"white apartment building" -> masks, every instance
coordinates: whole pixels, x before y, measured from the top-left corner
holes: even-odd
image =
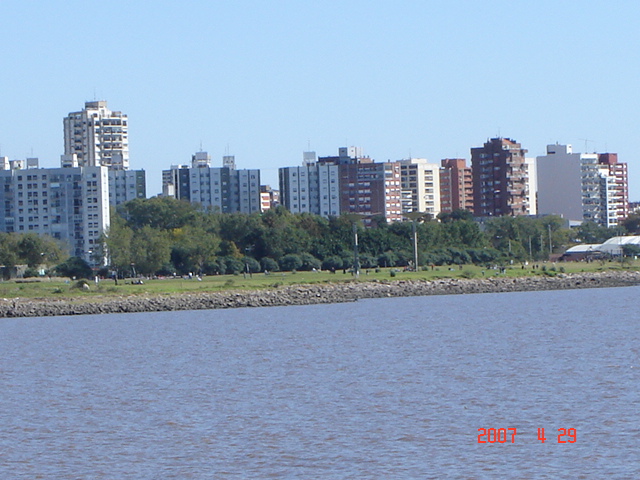
[[[284,167],[279,169],[280,203],[293,213],[310,213],[327,217],[340,215],[340,191],[339,187],[340,177],[339,165],[329,164],[317,164],[315,152],[303,152],[303,165],[295,167]]]
[[[427,213],[435,217],[441,212],[440,197],[440,165],[429,163],[426,159],[420,158],[413,158],[399,161],[401,174],[402,204],[402,213],[417,212]]]
[[[529,207],[529,215],[537,215],[537,193],[538,189],[537,182],[537,165],[535,157],[526,157],[524,161],[527,173],[525,183],[525,189],[526,201]]]
[[[617,213],[616,204],[613,199],[616,186],[614,177],[609,174],[609,167],[599,164],[599,154],[573,153],[571,145],[562,145],[556,144],[547,146],[547,155],[537,157],[536,162],[537,166],[538,214],[555,214],[560,215],[571,222],[579,223],[583,221],[591,221],[607,227],[616,226],[619,220]]]
[[[91,256],[99,241],[100,235],[108,228],[110,215],[107,168],[98,166],[79,167],[75,156],[63,156],[61,168],[38,168],[38,159],[30,159],[26,162],[18,161],[10,161],[5,157],[0,157],[0,204],[4,205],[4,215],[0,217],[0,231],[6,232],[46,234],[67,244],[71,255],[80,257],[91,263]]]
[[[236,170],[234,157],[229,155],[224,157],[224,167],[211,167],[211,156],[206,152],[199,152],[192,156],[191,166],[185,165],[173,165],[170,170],[163,171],[163,190],[164,194],[198,204],[205,208],[224,213],[254,213],[261,212],[260,169],[244,169]]]
[[[64,120],[64,155],[77,155],[79,166],[106,166],[112,169],[129,169],[129,161],[128,120],[126,113],[108,110],[106,101],[85,102],[85,107],[82,111],[70,113]]]
[[[109,200],[111,205],[115,206],[137,198],[146,198],[146,179],[144,170],[120,170],[108,169],[109,185]]]

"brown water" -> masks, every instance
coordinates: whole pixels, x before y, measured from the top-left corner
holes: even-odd
[[[347,304],[273,308],[26,319],[0,319],[0,479],[94,479],[288,479],[483,479],[502,478],[543,479],[640,478],[640,341],[637,302],[640,287],[612,289],[406,298],[361,301]],[[518,428],[514,442],[478,444],[478,428]],[[576,443],[557,443],[558,428],[576,428]],[[545,428],[546,443],[537,440],[538,428]]]

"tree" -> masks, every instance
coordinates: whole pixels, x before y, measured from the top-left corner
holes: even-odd
[[[135,199],[125,203],[118,208],[130,227],[135,230],[140,229],[145,226],[151,227],[155,229],[166,230],[171,230],[189,225],[194,223],[197,217],[197,208],[189,202],[169,197],[155,197],[148,199]]]
[[[153,274],[170,261],[170,255],[171,249],[168,235],[164,232],[154,229],[149,226],[145,226],[134,233],[131,244],[131,258],[137,272],[143,274],[149,275]]]
[[[17,243],[17,250],[19,258],[23,260],[31,269],[45,263],[55,263],[62,259],[64,255],[61,248],[53,238],[46,236],[42,236],[32,233],[28,233],[21,236]]]
[[[128,271],[133,261],[131,247],[132,249],[133,230],[127,226],[125,220],[117,214],[113,213],[111,219],[109,228],[99,240],[97,249],[102,258],[107,258],[107,262],[111,267],[117,271]],[[106,252],[101,252],[102,246],[106,247]]]
[[[280,259],[279,264],[281,270],[286,271],[292,271],[300,269],[303,264],[302,260],[299,255],[295,254],[287,254]]]
[[[69,258],[64,262],[58,265],[54,269],[54,271],[58,276],[81,279],[81,278],[88,279],[93,278],[93,271],[90,265],[86,261],[81,258],[73,256]]]

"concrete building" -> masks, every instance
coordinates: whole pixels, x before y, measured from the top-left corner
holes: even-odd
[[[339,215],[341,210],[339,183],[339,166],[332,163],[317,163],[315,152],[303,152],[303,165],[295,167],[284,167],[279,169],[280,203],[293,213],[310,213],[326,217]]]
[[[126,113],[108,110],[106,101],[85,102],[85,108],[78,112],[72,112],[63,120],[64,130],[64,155],[77,155],[79,166],[105,166],[111,169],[129,169],[129,161],[128,120]]]
[[[527,173],[526,180],[526,186],[527,196],[526,200],[529,208],[529,215],[537,215],[537,165],[535,157],[528,157],[524,159]]]
[[[598,155],[598,161],[601,166],[601,170],[614,179],[614,185],[613,190],[610,194],[610,202],[614,210],[618,223],[628,217],[630,212],[629,205],[628,182],[628,172],[627,163],[622,162],[618,162],[618,155],[615,153],[603,153]]]
[[[450,213],[456,210],[467,210],[473,212],[473,181],[471,168],[467,166],[465,159],[442,159],[440,173],[440,188],[441,210],[444,213]]]
[[[402,209],[403,213],[417,212],[428,213],[434,218],[441,212],[440,171],[439,165],[430,163],[426,159],[420,158],[412,158],[405,160],[400,160],[401,183]]]
[[[362,150],[357,147],[340,147],[338,156],[320,157],[317,162],[322,165],[335,165],[339,167],[339,186],[340,213],[356,213],[370,217],[378,215],[384,216],[389,222],[402,220],[402,192],[400,163],[396,162],[378,163],[363,155]]]
[[[526,150],[522,148],[520,144],[511,139],[505,138],[492,138],[481,147],[476,147],[471,149],[474,203],[474,212],[476,216],[502,216],[529,215],[530,211],[527,175],[527,167],[525,161]]]
[[[592,221],[607,227],[615,226],[628,215],[628,193],[626,164],[617,163],[617,154],[597,154],[573,153],[571,145],[547,145],[547,155],[537,157],[538,214],[557,214],[572,222]]]
[[[137,198],[146,198],[146,178],[144,170],[119,170],[109,169],[108,173],[109,181],[109,200],[111,205],[115,206]]]
[[[163,171],[163,192],[167,195],[201,205],[204,208],[223,213],[255,213],[261,211],[260,172],[258,169],[235,169],[235,157],[228,155],[223,158],[224,167],[211,167],[211,156],[206,152],[199,152],[192,156],[191,166],[185,165],[173,165],[170,170]]]
[[[279,191],[274,189],[269,185],[260,185],[261,201],[261,211],[264,212],[268,210],[276,208],[280,204],[279,197]]]
[[[0,158],[0,182],[3,186],[0,190],[0,204],[4,205],[4,216],[0,216],[0,231],[6,232],[46,234],[67,244],[71,255],[80,257],[91,263],[93,250],[98,245],[100,236],[108,228],[110,215],[108,171],[106,167],[94,166],[78,166],[77,158],[73,155],[62,157],[62,166],[58,168],[38,168],[38,159],[29,159],[25,162],[19,161],[10,161],[5,157]]]

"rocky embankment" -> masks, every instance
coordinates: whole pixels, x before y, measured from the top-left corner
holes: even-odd
[[[88,300],[53,299],[4,299],[0,301],[0,317],[24,317],[142,312],[251,307],[300,305],[347,302],[368,298],[507,292],[629,286],[640,284],[640,272],[601,272],[597,273],[561,274],[553,277],[543,276],[514,278],[498,277],[475,279],[406,280],[336,283],[291,286],[253,291],[234,291],[153,296],[140,295],[115,297],[92,297]]]

